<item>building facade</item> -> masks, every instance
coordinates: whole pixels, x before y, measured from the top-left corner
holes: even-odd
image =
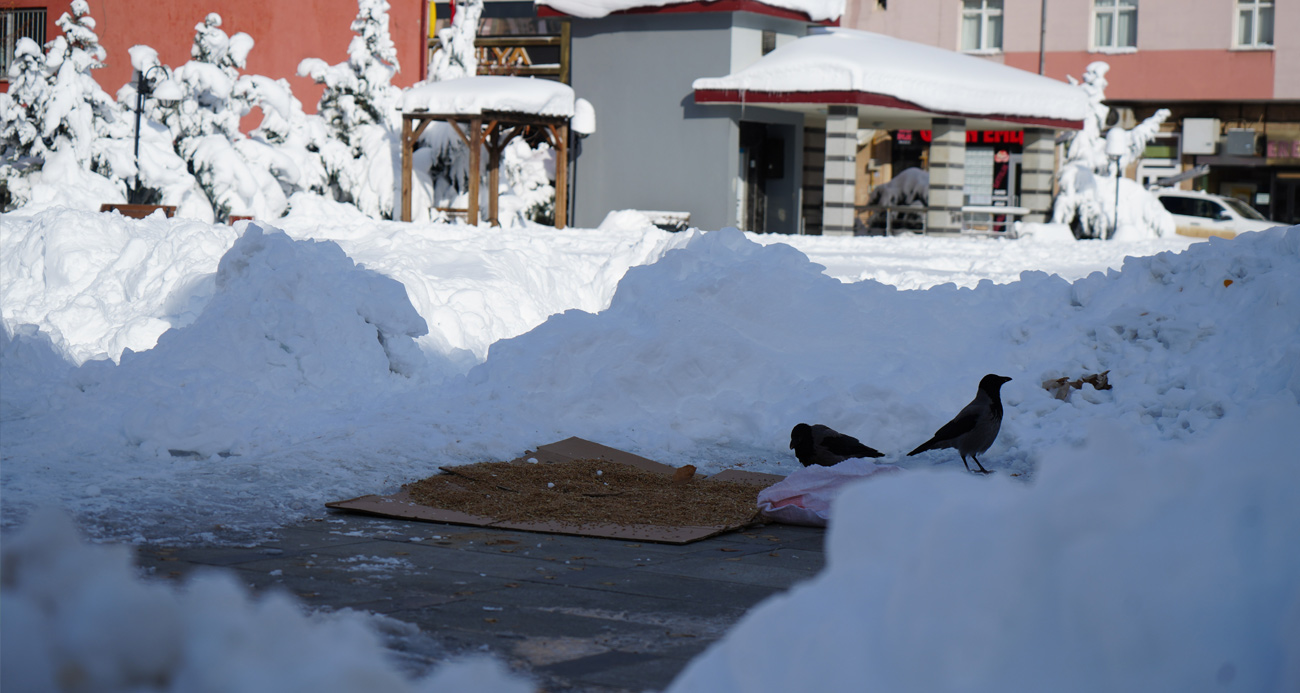
[[[975,55],[1057,79],[1080,78],[1090,62],[1108,62],[1107,104],[1127,127],[1166,107],[1173,112],[1144,160],[1127,173],[1151,185],[1159,181],[1241,198],[1275,221],[1300,224],[1300,44],[1300,3],[1264,0],[858,0],[849,4],[841,24]],[[892,145],[874,147],[876,161],[885,161],[884,149],[897,147],[898,137],[891,134]]]
[[[128,48],[142,44],[155,48],[162,63],[175,68],[189,61],[196,28],[210,12],[222,16],[221,29],[231,36],[242,31],[255,40],[244,72],[288,80],[293,91],[308,112],[314,112],[324,88],[307,77],[297,77],[298,64],[305,58],[316,57],[334,65],[348,60],[348,47],[354,35],[350,25],[359,12],[356,0],[296,0],[290,3],[261,0],[212,0],[203,3],[126,0],[87,0],[100,43],[106,52],[104,67],[91,72],[105,92],[112,95],[134,78]],[[72,13],[70,0],[0,0],[0,26],[4,51],[0,74],[0,91],[8,91],[7,68],[17,37],[26,36],[42,44],[62,34],[56,22],[63,13]],[[425,68],[426,3],[422,0],[392,0],[389,14],[391,31],[401,69],[392,81],[406,88],[423,78]]]
[[[575,169],[574,225],[597,226],[610,210],[629,209],[689,213],[691,225],[701,228],[736,226],[758,231],[799,233],[801,218],[799,204],[802,181],[798,172],[804,146],[802,116],[768,109],[704,107],[695,103],[691,82],[700,76],[731,73],[756,61],[768,50],[806,34],[810,21],[771,15],[755,2],[756,11],[644,12],[589,19],[571,18],[572,87],[593,104],[600,124],[596,133],[580,143]]]

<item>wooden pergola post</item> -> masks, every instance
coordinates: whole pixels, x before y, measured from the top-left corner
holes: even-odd
[[[435,117],[430,115],[415,113],[404,113],[402,119],[401,154],[402,196],[400,217],[402,221],[411,221],[413,157],[414,144]],[[417,127],[412,128],[412,123],[415,119],[421,121]]]
[[[491,226],[500,226],[498,213],[499,209],[499,169],[503,144],[500,141],[500,130],[498,121],[493,121],[488,125],[487,138],[489,185],[489,207],[488,218]]]
[[[410,222],[412,215],[412,194],[413,142],[411,136],[412,131],[411,122],[413,117],[409,114],[403,114],[402,121],[401,148],[401,173],[402,177],[401,186],[401,221]]]
[[[556,198],[554,218],[554,228],[559,229],[566,228],[567,218],[568,175],[567,169],[569,125],[567,121],[557,124],[548,125],[548,130],[556,155]]]
[[[470,120],[471,140],[469,146],[470,152],[469,175],[469,206],[467,216],[468,225],[474,226],[478,225],[480,184],[481,149],[483,145],[483,130],[481,117],[475,117]]]

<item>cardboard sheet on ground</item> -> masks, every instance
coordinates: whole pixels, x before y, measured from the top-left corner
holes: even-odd
[[[451,508],[437,508],[414,502],[406,489],[393,494],[384,496],[370,495],[325,504],[330,508],[353,511],[399,519],[427,521],[546,533],[566,534],[674,544],[685,544],[742,528],[747,523],[737,523],[681,527],[646,524],[579,524],[556,521],[506,521],[499,518],[470,514]],[[540,462],[561,463],[587,459],[598,459],[672,477],[676,468],[630,453],[574,437],[544,446],[517,458],[516,462],[533,458]],[[782,481],[783,476],[734,470],[726,470],[700,481],[737,481],[755,484],[755,494],[760,488]]]

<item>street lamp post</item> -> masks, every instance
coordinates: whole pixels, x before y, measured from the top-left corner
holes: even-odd
[[[1127,152],[1128,148],[1128,133],[1117,125],[1112,127],[1107,133],[1105,151],[1106,155],[1114,165],[1115,171],[1114,179],[1115,185],[1115,195],[1113,223],[1110,235],[1103,234],[1103,241],[1114,235],[1118,230],[1118,212],[1120,180],[1121,176],[1120,161]]]
[[[133,204],[144,204],[144,196],[140,180],[140,128],[144,103],[147,97],[157,94],[159,102],[172,103],[179,100],[179,89],[170,80],[170,74],[165,66],[158,64],[143,72],[139,72],[136,84],[137,95],[135,113],[134,154],[136,168],[134,184],[128,195],[128,203]],[[163,82],[156,87],[150,77],[154,70],[163,70]]]

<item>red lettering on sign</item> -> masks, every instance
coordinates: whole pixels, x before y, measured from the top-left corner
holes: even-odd
[[[1300,141],[1294,140],[1271,140],[1267,142],[1266,156],[1270,158],[1300,158]]]
[[[1017,144],[1023,146],[1024,138],[1024,131],[966,131],[966,143],[971,144]],[[932,130],[913,131],[907,130],[898,130],[898,142],[910,142],[915,132],[919,134],[919,139],[928,143],[932,141]]]

